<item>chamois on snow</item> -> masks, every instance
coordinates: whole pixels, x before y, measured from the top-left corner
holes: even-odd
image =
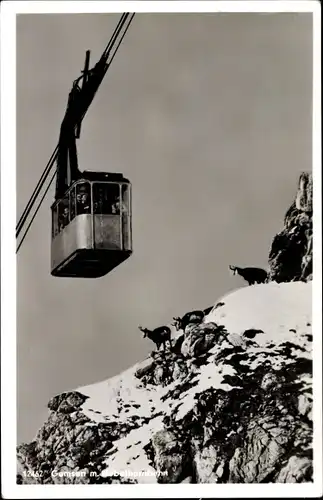
[[[137,327],[144,333],[143,338],[147,337],[155,343],[157,347],[157,350],[159,350],[160,346],[163,345],[165,351],[166,347],[166,341],[168,341],[170,345],[170,347],[172,347],[171,336],[171,329],[167,326],[163,326],[156,328],[153,330],[149,330],[148,328],[144,328],[141,326]]]
[[[252,285],[256,283],[264,283],[266,282],[268,278],[268,274],[267,273],[264,269],[252,267],[242,268],[230,265],[229,267],[232,272],[233,270],[233,275],[238,274],[242,277],[247,281],[249,285]]]
[[[186,327],[189,323],[197,323],[197,324],[201,323],[205,315],[205,312],[201,310],[195,310],[197,311],[192,311],[185,314],[182,318],[178,317],[173,317],[173,321],[172,325],[175,326],[176,330],[182,330],[184,331]]]

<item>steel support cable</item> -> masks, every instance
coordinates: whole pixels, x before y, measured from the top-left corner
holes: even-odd
[[[129,21],[121,38],[115,49],[114,53],[113,53],[105,71],[106,74],[106,72],[110,66],[114,58],[116,53],[119,48],[132,21],[135,15],[135,13],[133,13]]]
[[[36,198],[39,194],[57,158],[58,152],[58,145],[57,145],[48,162],[46,167],[18,223],[17,228],[16,236],[17,238],[36,200]],[[123,14],[100,60],[105,57],[108,57],[113,48],[113,46],[123,27],[129,14]],[[17,248],[16,253],[18,252],[30,228],[51,185],[54,179],[57,169],[55,169],[54,173],[40,201],[30,222],[27,227],[25,232]],[[133,13],[113,53],[109,62],[107,62],[101,80],[102,81],[116,54],[135,15],[135,13]],[[81,118],[82,121],[88,109],[88,106]],[[99,87],[95,91],[91,100],[92,101]]]
[[[57,145],[48,162],[41,177],[38,182],[25,208],[22,214],[16,227],[16,236],[17,238],[23,226],[35,201],[42,187],[48,176],[50,171],[52,168],[57,156],[58,149],[58,145]]]
[[[107,57],[108,54],[112,47],[115,42],[115,40],[117,37],[122,27],[129,15],[129,13],[123,13],[111,37],[107,46],[103,52],[103,53],[100,59]]]
[[[37,207],[32,218],[27,227],[25,232],[22,237],[16,251],[17,254],[19,250],[36,216],[45,197],[54,179],[56,174],[56,170],[55,170],[49,183]]]

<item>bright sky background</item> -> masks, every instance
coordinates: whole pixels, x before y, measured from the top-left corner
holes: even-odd
[[[123,172],[133,183],[133,256],[110,274],[98,280],[59,279],[50,276],[50,206],[53,200],[53,189],[48,195],[18,255],[17,321],[18,363],[18,442],[31,440],[46,417],[48,400],[57,393],[106,379],[146,356],[153,346],[137,329],[138,324],[154,328],[191,309],[207,307],[228,291],[244,284],[240,278],[230,276],[227,265],[266,267],[271,241],[275,233],[280,230],[285,212],[294,197],[300,172],[311,168],[312,72],[312,23],[310,14],[232,14],[137,14],[84,122],[78,148],[81,169]],[[120,16],[107,14],[85,15],[20,15],[17,24],[17,214],[21,214],[56,144],[70,86],[82,68],[86,49],[91,49],[93,65],[107,44]]]

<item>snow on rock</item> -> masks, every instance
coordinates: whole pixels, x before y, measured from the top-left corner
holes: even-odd
[[[255,285],[230,294],[222,299],[224,305],[220,308],[214,308],[204,319],[204,323],[213,322],[224,325],[229,332],[241,335],[247,332],[246,337],[251,338],[259,345],[264,346],[274,342],[280,343],[294,340],[296,334],[301,342],[307,343],[306,335],[311,322],[312,314],[311,309],[312,305],[311,282],[306,283],[302,282],[282,283],[271,282],[267,284]],[[257,332],[259,325],[263,325],[263,331]],[[255,337],[251,335],[251,330],[255,330]]]
[[[107,381],[79,388],[75,391],[58,395],[49,402],[50,416],[32,443],[18,447],[20,478],[23,470],[36,470],[40,473],[31,482],[50,484],[87,483],[263,482],[310,480],[312,468],[311,463],[311,283],[295,282],[278,284],[271,282],[267,284],[245,287],[221,298],[221,307],[215,306],[199,325],[195,324],[186,333],[181,347],[178,351],[153,352],[149,358]],[[60,471],[61,475],[53,477],[52,470]],[[74,476],[69,476],[67,471],[73,471]]]

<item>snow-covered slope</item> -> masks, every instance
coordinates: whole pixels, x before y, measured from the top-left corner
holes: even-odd
[[[242,335],[245,330],[259,328],[259,325],[264,325],[265,335],[258,333],[254,339],[260,345],[264,345],[274,341],[278,343],[295,340],[295,333],[297,333],[299,340],[304,339],[304,334],[308,329],[308,323],[311,323],[311,310],[312,306],[311,283],[298,282],[288,283],[281,283],[271,282],[267,284],[263,284],[247,287],[239,291],[232,293],[221,299],[223,306],[215,307],[204,319],[205,324],[212,321],[225,326],[228,331]]]
[[[179,338],[173,351],[153,352],[152,356],[119,375],[100,383],[78,388],[74,393],[59,395],[50,402],[51,415],[35,440],[31,455],[20,449],[21,471],[37,466],[42,472],[40,482],[68,483],[73,482],[200,482],[258,482],[266,480],[284,481],[305,481],[311,476],[311,283],[296,282],[279,284],[271,283],[242,288],[222,298],[200,325],[190,324]],[[54,469],[58,471],[74,471],[79,475],[51,477],[50,471]]]

